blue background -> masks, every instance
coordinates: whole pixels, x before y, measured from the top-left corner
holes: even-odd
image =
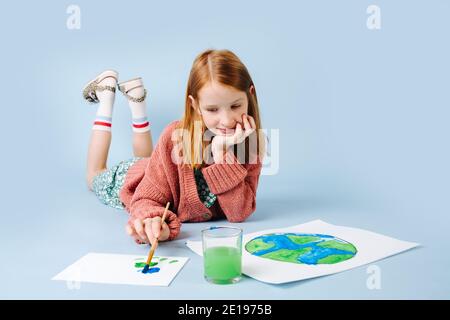
[[[350,299],[449,298],[450,273],[449,236],[449,115],[450,1],[424,1],[197,1],[188,1],[128,1],[124,3],[109,1],[17,1],[2,4],[0,12],[2,113],[1,137],[3,150],[1,160],[2,198],[0,298],[71,298],[226,299],[276,299],[335,298]],[[70,290],[64,282],[50,281],[53,276],[88,252],[103,252],[146,255],[149,247],[137,246],[124,232],[126,213],[102,205],[86,188],[85,173],[87,147],[96,107],[82,101],[81,91],[84,84],[102,70],[114,67],[123,80],[142,75],[149,93],[148,108],[154,142],[168,123],[181,117],[188,74],[193,60],[198,53],[210,47],[232,49],[248,67],[256,85],[264,128],[280,128],[280,168],[277,175],[260,177],[256,213],[240,227],[248,232],[303,223],[318,218],[334,224],[363,228],[405,240],[422,243],[422,247],[374,263],[381,268],[381,290],[368,290],[366,266],[330,276],[283,285],[270,285],[248,278],[233,286],[213,286],[202,279],[202,260],[184,246],[186,239],[199,239],[199,231],[212,223],[184,224],[178,240],[160,245],[158,255],[188,256],[192,258],[168,288],[84,284],[77,290]],[[109,166],[132,155],[130,116],[125,98],[118,94],[114,108],[113,135]],[[81,8],[81,30],[70,30],[66,28],[67,8],[72,3]],[[381,7],[381,30],[368,30],[366,8],[372,4]]]

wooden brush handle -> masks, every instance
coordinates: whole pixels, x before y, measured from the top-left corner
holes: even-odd
[[[168,202],[166,206],[162,217],[161,224],[164,223],[167,213],[169,205],[170,205],[170,202]]]
[[[155,251],[158,245],[158,238],[156,238],[156,240],[154,244],[153,244],[148,256],[148,258],[146,264],[149,265],[151,261]],[[166,206],[162,217],[161,224],[164,223],[170,203],[169,201]]]
[[[146,264],[149,265],[151,261],[155,251],[158,245],[158,239],[156,239],[156,240],[150,251]]]

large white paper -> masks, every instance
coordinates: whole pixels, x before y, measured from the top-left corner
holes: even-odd
[[[143,256],[97,253],[88,253],[73,264],[51,279],[54,280],[62,280],[74,282],[84,282],[99,283],[120,284],[158,286],[169,286],[171,282],[186,263],[189,258],[181,257],[171,257],[153,256],[152,263],[156,263],[152,268],[151,273],[144,274],[141,272],[143,268],[141,263],[145,264],[147,257]]]
[[[341,272],[391,256],[418,246],[420,244],[399,240],[379,234],[361,229],[332,225],[320,220],[314,220],[314,221],[285,228],[265,230],[244,235],[243,237],[242,273],[257,280],[269,283],[278,284],[307,279]],[[281,238],[286,233],[325,235],[332,236],[339,239],[329,239],[337,241],[344,240],[346,245],[349,243],[355,247],[357,252],[345,256],[352,257],[344,261],[337,262],[332,264],[309,263],[298,263],[275,260],[259,256],[252,254],[246,250],[247,243],[260,236],[271,234],[280,234]],[[186,241],[187,246],[196,253],[202,256],[202,241]],[[280,248],[285,248],[277,243],[270,242]],[[318,242],[326,240],[323,239]]]

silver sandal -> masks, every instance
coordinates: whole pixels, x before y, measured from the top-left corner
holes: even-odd
[[[143,96],[139,97],[133,97],[128,94],[128,92],[132,90],[140,87],[144,87],[142,79],[141,77],[137,78],[136,78],[122,82],[118,84],[119,91],[121,91],[128,100],[135,102],[143,102],[145,99],[147,94],[147,90],[144,88],[144,92]]]
[[[98,104],[99,100],[96,93],[96,91],[102,92],[101,91],[107,90],[111,91],[115,93],[116,89],[115,86],[101,85],[100,84],[103,80],[110,77],[115,79],[117,84],[118,78],[118,73],[113,70],[106,70],[98,75],[96,78],[90,81],[84,86],[83,91],[83,98],[89,102]]]

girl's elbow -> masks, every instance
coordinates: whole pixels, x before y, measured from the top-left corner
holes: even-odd
[[[235,214],[231,215],[230,215],[227,217],[229,222],[236,223],[240,223],[245,221],[246,220],[255,212],[256,206],[252,206],[251,210],[244,211],[246,210],[242,210]]]

